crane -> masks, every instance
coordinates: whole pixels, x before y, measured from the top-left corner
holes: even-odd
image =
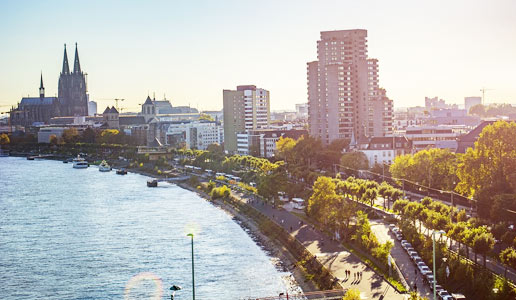
[[[110,98],[108,99],[95,99],[98,101],[113,101],[114,99],[115,103],[115,107],[119,112],[120,110],[118,103],[119,101],[123,101],[126,99],[122,98]]]
[[[479,90],[482,92],[482,105],[485,105],[485,92],[490,90],[494,90],[492,89],[488,89],[483,87],[483,88]]]

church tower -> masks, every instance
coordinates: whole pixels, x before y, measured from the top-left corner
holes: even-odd
[[[76,44],[73,72],[71,74],[69,68],[66,47],[66,43],[65,45],[62,71],[59,80],[58,96],[61,106],[63,107],[62,111],[64,116],[88,116],[88,100],[86,92],[86,83],[85,76],[81,69],[78,52],[77,43]]]
[[[41,74],[40,86],[39,90],[40,98],[42,101],[45,96],[45,91],[43,83],[42,72]]]

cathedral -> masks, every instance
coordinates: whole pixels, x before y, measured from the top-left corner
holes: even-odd
[[[41,123],[48,124],[51,118],[55,117],[72,116],[88,116],[88,99],[85,74],[81,70],[77,46],[76,43],[73,73],[70,71],[67,54],[66,45],[65,44],[62,70],[60,74],[58,86],[58,97],[45,97],[45,92],[42,74],[41,76],[39,92],[39,97],[23,97],[17,108],[13,108],[10,112],[11,123],[14,125],[30,126],[36,123]]]

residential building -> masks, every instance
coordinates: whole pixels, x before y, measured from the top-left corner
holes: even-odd
[[[301,104],[297,104],[295,105],[296,109],[296,117],[299,119],[307,119],[308,117],[308,103],[303,103]]]
[[[270,102],[269,91],[257,87],[252,85],[237,86],[237,90],[223,90],[224,133],[224,149],[231,153],[237,152],[237,134],[252,130],[267,128],[270,123]]]
[[[379,87],[378,68],[378,60],[367,58],[367,31],[361,29],[351,30],[327,31],[321,33],[321,38],[317,43],[318,60],[307,63],[308,97],[308,119],[310,135],[319,138],[324,144],[328,144],[337,139],[355,139],[363,141],[372,136],[384,136],[392,133],[393,106],[385,91]]]
[[[482,98],[478,96],[474,96],[470,97],[465,97],[464,100],[465,109],[468,114],[469,114],[469,110],[474,106],[480,104],[482,104]]]
[[[366,155],[369,163],[369,167],[372,167],[376,164],[393,164],[394,158],[398,156],[412,153],[412,142],[405,137],[395,137],[391,136],[389,137],[372,137],[369,141],[367,147],[360,147],[365,149],[359,150]]]
[[[464,125],[472,128],[476,126],[481,122],[480,117],[476,116],[472,116],[467,114],[467,110],[463,109],[453,108],[448,108],[444,109],[439,109],[431,110],[427,116],[423,119],[423,123],[427,125]]]
[[[459,153],[466,153],[467,149],[470,148],[474,148],[474,144],[478,139],[480,134],[485,127],[494,123],[496,121],[483,121],[482,123],[466,134],[458,138],[458,146],[456,152]]]
[[[431,126],[425,125],[420,126],[409,126],[406,130],[405,135],[412,143],[415,150],[421,150],[427,148],[445,148],[454,151],[457,149],[457,138],[468,131],[468,127],[461,125],[454,126],[448,125]]]
[[[276,142],[282,137],[289,137],[297,140],[303,135],[308,134],[307,130],[301,129],[280,130],[268,129],[263,129],[259,130],[250,130],[246,132],[237,133],[237,153],[241,155],[250,155],[269,158],[275,156],[276,150]]]
[[[175,147],[185,147],[188,149],[193,149],[206,150],[209,145],[214,144],[222,144],[224,135],[223,132],[223,128],[218,122],[212,121],[186,121],[182,122],[169,123],[166,135],[166,144]]]

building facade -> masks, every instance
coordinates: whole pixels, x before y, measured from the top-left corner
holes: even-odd
[[[237,86],[237,90],[223,90],[224,133],[224,149],[231,153],[237,152],[237,135],[252,130],[267,128],[270,124],[270,98],[269,91],[257,87],[253,85]]]
[[[482,98],[478,96],[474,96],[470,97],[465,97],[464,100],[465,109],[468,114],[469,114],[469,110],[474,106],[480,104],[482,104]]]
[[[310,135],[319,138],[324,144],[328,144],[337,139],[350,139],[355,138],[360,141],[372,136],[384,136],[392,133],[393,106],[384,89],[380,89],[378,74],[378,61],[367,57],[367,30],[358,29],[321,32],[321,38],[317,43],[318,60],[307,63],[308,99],[308,118]]]

